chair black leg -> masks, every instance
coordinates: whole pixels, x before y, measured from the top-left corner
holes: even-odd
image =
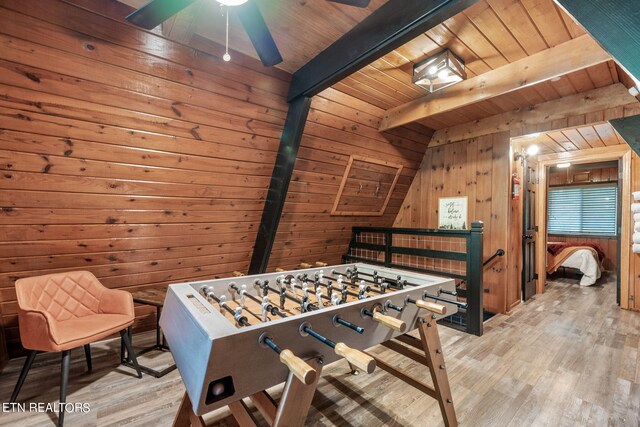
[[[125,329],[119,332],[124,343],[127,351],[128,356],[133,364],[137,372],[138,378],[142,378],[142,374],[139,366],[137,360],[136,356],[133,350],[129,336]]]
[[[64,418],[64,408],[66,401],[67,386],[68,382],[70,362],[70,349],[62,352],[61,374],[60,397],[60,405],[58,422],[58,426],[61,427],[63,426]]]
[[[85,346],[84,344],[84,349],[86,358],[87,366],[89,372],[92,371],[92,366],[91,353],[90,344],[86,344]]]
[[[18,395],[26,377],[31,367],[37,353],[37,350],[32,350],[27,357],[24,364],[17,383],[12,394],[10,401],[11,403],[15,403]]]

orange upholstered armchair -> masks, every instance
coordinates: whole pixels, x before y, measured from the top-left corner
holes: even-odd
[[[11,402],[15,402],[22,385],[38,351],[51,352],[62,352],[62,366],[60,396],[60,403],[65,403],[70,359],[70,350],[84,346],[89,372],[91,368],[91,357],[89,344],[119,332],[140,378],[141,374],[126,329],[134,322],[134,309],[132,297],[128,292],[109,289],[103,286],[93,274],[87,271],[76,271],[21,279],[16,282],[17,299],[19,308],[19,321],[21,341],[24,348],[32,351],[27,358],[11,398]],[[61,405],[58,425],[62,425],[64,417],[64,405]]]

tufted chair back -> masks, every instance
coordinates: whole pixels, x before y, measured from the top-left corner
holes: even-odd
[[[49,314],[53,319],[58,322],[100,313],[100,302],[101,296],[106,289],[93,274],[87,271],[72,271],[74,272],[61,273],[21,279],[16,282],[17,299],[21,308],[43,311]]]

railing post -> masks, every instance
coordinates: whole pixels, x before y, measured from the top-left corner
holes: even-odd
[[[393,236],[391,232],[386,232],[385,235],[385,265],[386,267],[390,267],[392,260],[392,255],[391,251],[392,243]]]
[[[483,296],[484,292],[483,285],[483,221],[478,221],[471,224],[471,230],[467,248],[467,301],[468,305],[467,314],[467,332],[481,337],[483,333]]]

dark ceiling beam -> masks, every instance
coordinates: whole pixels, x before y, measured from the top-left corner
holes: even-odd
[[[610,120],[610,123],[630,147],[640,156],[640,115],[630,116],[631,117]]]
[[[640,7],[638,0],[554,0],[579,22],[615,59],[619,63],[638,80],[640,80]]]
[[[352,29],[294,73],[288,97],[290,101],[301,96],[311,97],[418,36],[472,5],[479,0],[389,0]]]
[[[285,201],[299,148],[311,103],[311,98],[305,97],[300,97],[290,103],[286,118],[265,204],[253,251],[248,274],[258,274],[266,271]]]

